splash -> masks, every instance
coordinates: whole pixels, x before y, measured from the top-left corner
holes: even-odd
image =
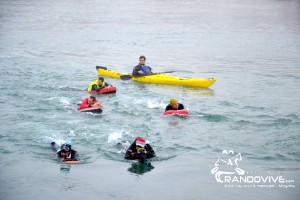
[[[70,132],[68,136],[70,137],[74,137],[75,135],[75,131],[74,130],[70,130]]]
[[[164,107],[162,108],[166,107],[166,104],[162,103],[154,102],[150,100],[148,100],[147,105],[147,107],[152,109],[153,108],[157,108]]]
[[[122,138],[122,133],[116,132],[111,133],[108,137],[108,141],[106,141],[110,144],[115,144],[120,141],[121,136]]]
[[[62,85],[64,86],[60,86],[59,89],[67,91],[84,91],[85,89],[75,87],[74,85],[73,87],[66,85]]]
[[[52,142],[54,142],[59,145],[63,144],[64,142],[65,144],[65,140],[57,137],[53,137],[47,136],[41,140],[44,141],[42,142],[49,144]]]
[[[69,99],[65,97],[61,97],[59,100],[62,104],[66,105],[70,105],[70,103]]]

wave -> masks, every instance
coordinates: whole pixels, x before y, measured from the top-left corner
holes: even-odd
[[[157,101],[149,99],[147,102],[147,107],[151,109],[156,108],[164,108],[168,105],[165,103],[161,103]]]
[[[265,108],[264,107],[250,106],[246,106],[241,109],[245,109],[253,111],[258,111],[265,110]]]
[[[80,88],[73,86],[63,85],[58,87],[60,88],[58,89],[65,91],[86,91],[86,89]]]
[[[202,114],[204,115],[203,118],[208,121],[211,122],[225,122],[229,121],[229,118],[228,117],[224,115],[214,114]]]
[[[251,158],[253,159],[267,161],[277,161],[275,162],[280,161],[300,161],[300,159],[297,159],[289,157],[289,156],[278,153],[277,153],[273,155],[262,155],[248,156],[247,158],[251,159]]]
[[[280,167],[269,167],[264,169],[267,169],[265,170],[278,171],[300,171],[300,167],[288,167],[284,168]]]
[[[234,107],[238,106],[238,104],[226,101],[221,101],[220,100],[219,105],[224,106]]]

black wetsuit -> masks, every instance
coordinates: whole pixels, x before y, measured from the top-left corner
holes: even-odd
[[[178,109],[174,109],[170,104],[166,107],[165,111],[172,110],[180,110],[184,109],[184,108],[183,104],[179,103],[177,104],[179,104]]]
[[[74,160],[78,161],[79,159],[79,155],[77,151],[72,149],[70,149],[71,152],[69,156],[67,157],[69,158],[63,158],[61,155],[61,151],[62,151],[61,149],[59,150],[58,151],[55,145],[57,144],[54,142],[51,143],[51,148],[54,152],[55,150],[57,154],[57,160],[60,161],[69,161],[73,160],[74,162]]]
[[[63,158],[61,155],[61,151],[60,149],[57,153],[57,160],[60,161],[78,161],[79,159],[79,155],[77,151],[71,149],[71,153],[70,154],[67,158]]]
[[[140,64],[136,66],[133,70],[132,75],[135,76],[142,75],[137,72],[143,69],[141,68],[145,65],[140,65]],[[152,71],[151,67],[149,67],[150,69],[151,74],[152,72]]]
[[[127,150],[125,154],[125,159],[132,160],[140,160],[138,161],[143,162],[147,159],[151,158],[156,157],[155,153],[153,149],[150,144],[146,144],[144,148],[147,151],[139,153],[138,153],[136,149],[136,139],[130,146]]]

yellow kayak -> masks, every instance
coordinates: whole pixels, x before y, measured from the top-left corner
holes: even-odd
[[[216,80],[215,78],[183,78],[169,75],[165,74],[155,74],[153,75],[149,75],[136,77],[132,76],[131,80],[139,82],[151,83],[158,84],[162,84],[179,85],[197,87],[202,87],[207,88],[211,86]],[[105,76],[113,78],[119,78],[124,75],[130,76],[131,75],[125,74],[124,74],[110,70],[104,67],[101,67],[97,66],[96,68],[100,76]]]

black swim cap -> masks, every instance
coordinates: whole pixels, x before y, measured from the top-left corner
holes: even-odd
[[[71,149],[71,145],[67,144],[63,144],[61,147],[61,150],[67,152],[69,152]]]

